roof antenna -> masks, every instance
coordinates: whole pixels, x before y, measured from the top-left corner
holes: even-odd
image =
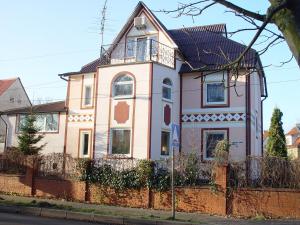
[[[101,21],[100,36],[101,34],[100,50],[100,58],[102,53],[102,48],[104,40],[104,34],[105,26],[106,16],[107,4],[107,0],[105,0],[105,2],[102,9],[101,14],[102,16]]]

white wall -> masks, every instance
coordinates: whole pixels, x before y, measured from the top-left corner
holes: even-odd
[[[55,152],[56,153],[63,153],[64,148],[64,144],[65,126],[66,114],[64,113],[60,113],[59,120],[59,131],[56,133],[44,133],[44,138],[37,144],[41,145],[46,143],[46,145],[41,152],[43,154],[47,154]],[[7,146],[8,147],[14,147],[18,146],[18,133],[16,133],[17,117],[16,115],[12,115],[6,116],[5,114],[4,119],[7,121],[8,125]]]
[[[96,118],[96,129],[95,152],[95,157],[102,157],[107,155],[108,145],[110,140],[108,140],[108,133],[109,129],[114,127],[115,128],[124,126],[134,129],[133,143],[133,147],[132,149],[134,158],[147,158],[148,123],[149,97],[149,87],[151,63],[140,63],[142,64],[122,65],[107,67],[102,67],[98,69],[99,76],[98,85],[97,113]],[[124,99],[121,101],[126,101],[130,107],[129,120],[126,125],[120,124],[118,125],[114,120],[114,106],[118,100],[111,99],[110,94],[112,81],[118,73],[122,72],[132,74],[136,79],[135,87],[136,92],[135,105],[133,109],[133,99]],[[110,100],[112,100],[111,104],[111,108],[109,108]],[[109,117],[110,119],[110,127],[109,126]],[[133,119],[134,123],[132,124]]]
[[[151,159],[159,159],[165,157],[160,155],[161,149],[161,133],[162,129],[171,131],[171,124],[167,128],[164,124],[164,116],[163,109],[166,103],[171,107],[171,123],[172,123],[179,124],[180,102],[180,77],[178,73],[181,66],[181,61],[177,60],[176,70],[157,64],[153,63],[153,73],[152,110],[152,126],[151,143],[152,141],[151,150]],[[165,78],[169,78],[172,82],[172,101],[170,102],[162,99],[162,83]]]

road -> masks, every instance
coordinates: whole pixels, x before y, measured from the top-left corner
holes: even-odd
[[[115,224],[99,223],[94,223],[75,221],[71,220],[57,219],[48,218],[31,216],[18,214],[0,213],[0,225],[89,225],[98,224],[113,225]],[[217,219],[219,220],[204,221],[199,224],[203,225],[207,224],[208,225],[300,225],[300,221],[284,220],[265,220],[267,221],[262,220],[258,221],[252,220],[245,220],[225,219]]]
[[[24,215],[16,214],[0,213],[0,225],[91,225],[96,223],[82,222],[70,220],[50,219],[50,218],[37,217]]]

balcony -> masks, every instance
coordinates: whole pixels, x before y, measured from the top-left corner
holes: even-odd
[[[121,42],[114,45],[105,45],[101,47],[101,51],[102,65],[128,64],[131,63],[154,62],[156,62],[169,67],[175,68],[175,49],[154,40],[145,38],[141,38],[136,41]]]

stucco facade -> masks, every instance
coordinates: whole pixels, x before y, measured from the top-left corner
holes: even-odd
[[[195,152],[201,156],[204,161],[212,158],[211,138],[226,139],[230,142],[230,159],[235,161],[244,160],[249,154],[258,156],[262,154],[262,97],[266,95],[264,75],[258,58],[253,62],[251,57],[240,70],[237,78],[227,70],[221,71],[203,66],[196,69],[192,66],[202,61],[196,60],[195,45],[185,33],[190,32],[200,40],[207,41],[207,46],[215,46],[209,42],[221,41],[231,49],[237,49],[237,54],[243,46],[228,39],[222,32],[226,32],[225,25],[212,25],[208,27],[196,27],[183,31],[182,29],[168,30],[161,23],[143,3],[139,3],[112,45],[102,47],[102,54],[100,58],[82,67],[80,71],[60,74],[62,78],[68,81],[68,88],[66,104],[68,111],[66,123],[66,145],[65,152],[76,157],[88,157],[92,158],[105,157],[124,157],[144,159],[162,159],[170,156],[171,148],[171,123],[179,124],[181,128],[181,147],[175,150],[185,153]],[[207,33],[207,29],[211,29],[221,34]],[[215,58],[206,58],[213,65]],[[250,50],[254,57],[258,57],[254,50]],[[88,101],[88,107],[82,106]],[[137,24],[136,20],[145,22]],[[204,47],[200,44],[196,48]],[[260,73],[256,72],[259,67]]]

